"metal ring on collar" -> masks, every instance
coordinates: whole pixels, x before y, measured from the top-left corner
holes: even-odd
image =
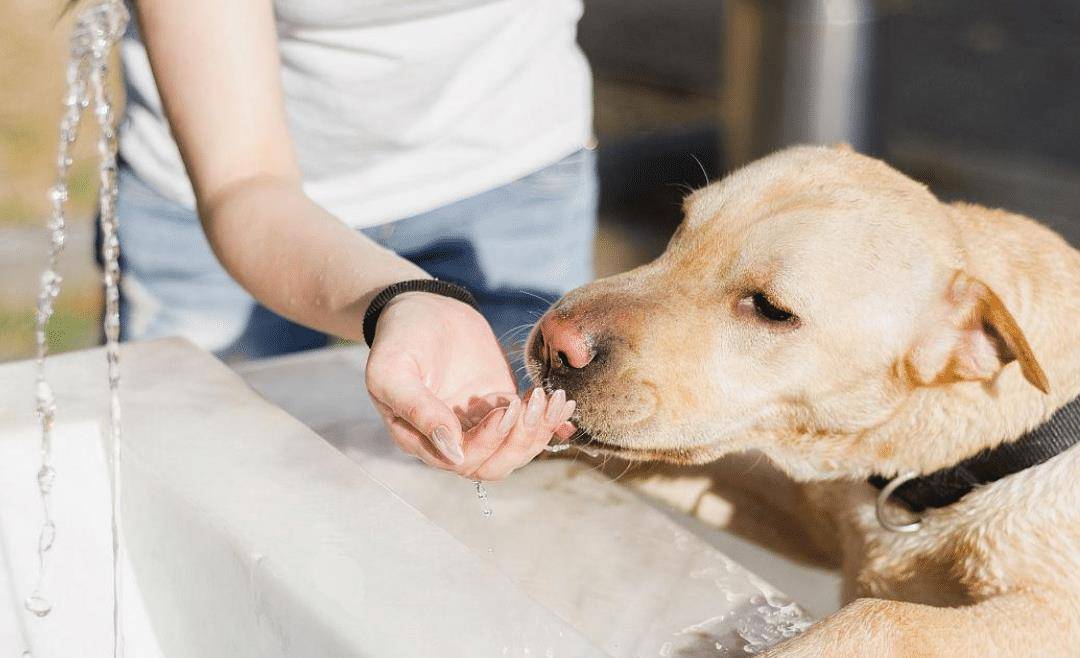
[[[881,526],[893,532],[906,533],[915,533],[921,528],[921,521],[917,517],[915,521],[904,523],[899,523],[889,519],[885,509],[889,499],[896,489],[909,481],[919,477],[917,473],[909,472],[897,476],[888,482],[879,493],[876,500],[875,510],[876,518]]]

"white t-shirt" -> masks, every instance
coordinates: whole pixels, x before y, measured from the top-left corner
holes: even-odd
[[[576,26],[582,11],[582,0],[275,0],[286,112],[304,178],[304,189],[315,201],[353,227],[367,227],[421,213],[513,181],[584,147],[591,137],[592,87],[588,65],[576,42]],[[122,51],[128,90],[127,117],[119,139],[122,156],[139,176],[168,198],[194,208],[194,197],[160,103],[144,48],[134,29],[125,38]],[[205,98],[205,111],[213,112],[214,98]]]

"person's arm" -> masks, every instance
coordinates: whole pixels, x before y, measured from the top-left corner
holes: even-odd
[[[211,246],[226,270],[264,305],[285,317],[331,334],[361,340],[361,325],[357,318],[377,291],[395,281],[427,277],[422,270],[351,229],[311,201],[302,191],[300,174],[286,124],[272,4],[269,0],[150,0],[136,3],[143,37],[169,121],[196,193],[199,214]]]
[[[285,116],[272,0],[141,0],[136,3],[140,27],[163,104],[195,192],[199,215],[212,249],[227,271],[263,305],[297,322],[354,341],[362,339],[362,315],[371,299],[384,287],[397,281],[428,277],[419,268],[343,224],[305,195]],[[394,299],[381,315],[368,366],[367,387],[397,444],[432,465],[474,477],[497,479],[530,460],[544,447],[557,427],[565,437],[573,405],[558,396],[539,395],[531,406],[515,402],[514,381],[488,323],[466,304],[424,293],[413,293]]]

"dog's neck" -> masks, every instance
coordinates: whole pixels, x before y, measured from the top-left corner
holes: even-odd
[[[958,463],[928,474],[897,482],[891,496],[903,503],[914,512],[921,512],[926,509],[945,507],[958,501],[978,486],[988,484],[1043,463],[1070,449],[1080,441],[1080,397],[1077,397],[1055,412],[1048,421],[1017,439],[983,451]],[[892,479],[876,474],[869,479],[870,484],[879,489],[885,489]]]

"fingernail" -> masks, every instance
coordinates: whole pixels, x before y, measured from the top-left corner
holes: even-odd
[[[571,417],[576,409],[576,401],[572,400],[569,400],[566,405],[566,407],[563,412],[561,420],[566,421]]]
[[[432,436],[433,443],[440,453],[456,465],[464,462],[464,455],[461,448],[457,443],[453,441],[449,428],[443,425],[439,425],[434,430]]]
[[[566,398],[565,390],[559,389],[552,395],[548,404],[547,411],[545,417],[545,422],[552,423],[561,420],[560,415],[562,413]]]
[[[543,390],[540,388],[535,388],[530,398],[524,414],[524,424],[528,426],[535,426],[539,421],[543,412],[546,400]]]
[[[515,423],[520,413],[522,405],[521,400],[515,397],[506,409],[503,416],[498,425],[496,430],[498,435],[503,436],[509,432]]]

